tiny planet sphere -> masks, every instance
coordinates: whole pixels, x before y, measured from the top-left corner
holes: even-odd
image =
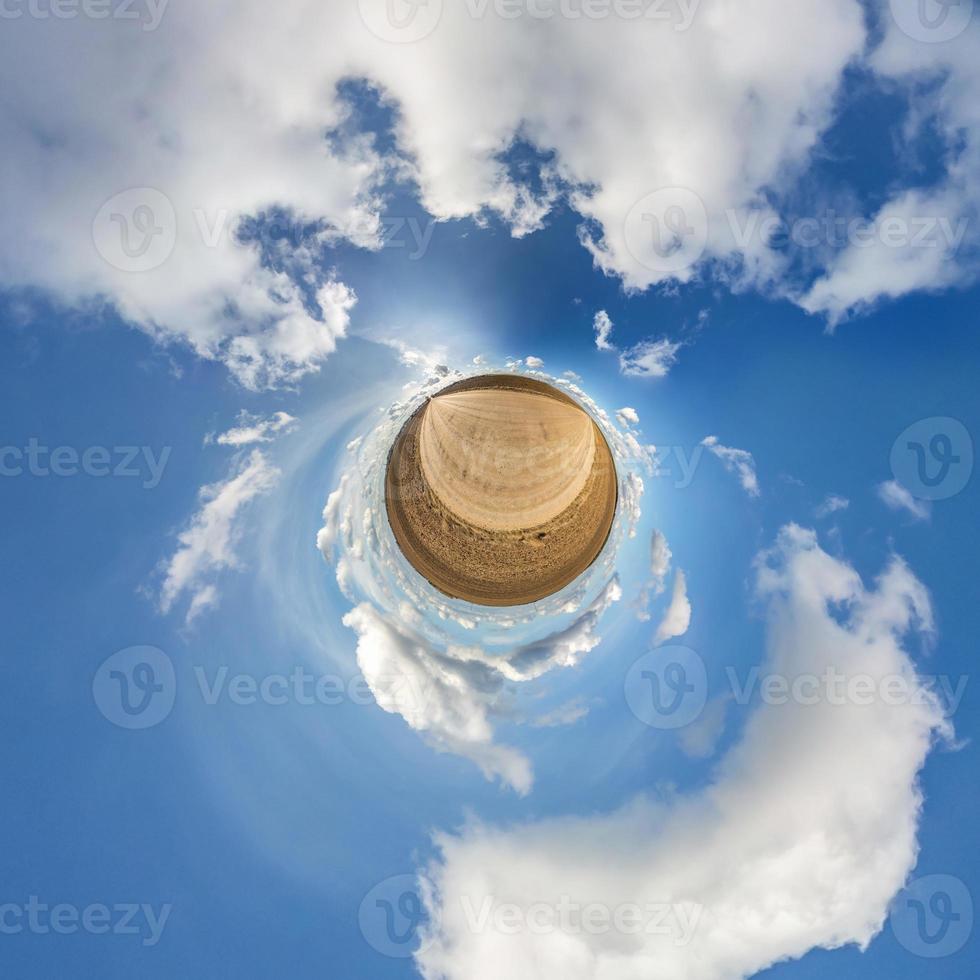
[[[450,597],[488,606],[510,606],[531,603],[558,592],[585,571],[598,557],[611,531],[618,499],[615,463],[606,439],[592,417],[574,399],[543,381],[514,375],[483,375],[452,384],[427,400],[404,425],[389,453],[385,484],[386,511],[397,544],[412,566],[435,587]]]

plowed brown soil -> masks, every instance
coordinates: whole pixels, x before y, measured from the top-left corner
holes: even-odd
[[[562,589],[593,563],[609,535],[618,503],[614,460],[601,430],[571,398],[544,382],[512,375],[484,375],[451,385],[427,401],[407,422],[392,447],[387,466],[385,492],[388,517],[398,545],[416,570],[444,594],[488,606],[512,606],[539,600]]]

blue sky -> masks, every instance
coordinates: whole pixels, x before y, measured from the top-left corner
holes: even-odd
[[[376,38],[377,19],[355,3],[335,24],[298,2],[269,25],[252,6],[206,11],[172,0],[156,29],[136,32],[124,21],[13,19],[0,31],[13,107],[0,110],[8,157],[0,265],[7,636],[2,701],[5,736],[0,958],[4,977],[267,977],[477,977],[506,954],[514,976],[631,977],[659,962],[665,976],[968,977],[978,972],[969,896],[980,883],[972,832],[976,803],[977,484],[969,457],[980,417],[975,163],[979,136],[964,92],[976,91],[976,22],[941,44],[908,36],[892,7],[845,3],[761,17],[765,70],[737,70],[751,22],[716,49],[708,9],[679,40],[661,32],[648,41],[667,60],[706,44],[702,74],[658,79],[627,55],[635,42],[609,28],[601,54],[573,22],[557,24],[542,66],[563,49],[580,78],[498,94],[495,72],[517,78],[535,44],[497,20],[459,26],[450,14],[412,45]],[[641,517],[588,581],[575,611],[530,610],[486,656],[453,661],[445,646],[469,635],[418,582],[399,595],[379,513],[360,523],[371,479],[352,476],[338,502],[358,518],[352,534],[324,533],[327,496],[377,455],[408,404],[448,378],[447,371],[542,370],[609,414],[609,432],[658,450],[619,453],[620,476],[642,475]],[[520,908],[564,894],[601,903],[690,900],[703,916],[688,946],[495,933],[461,929],[457,892],[479,901],[481,882]],[[941,704],[781,706],[738,697],[731,677],[816,671],[818,664],[937,681]],[[704,204],[708,241],[688,266],[666,275],[622,233],[635,200],[668,186],[711,134],[736,163],[708,161],[684,183]],[[172,255],[145,271],[114,267],[96,215],[114,194],[156,187],[177,209]],[[630,708],[638,668],[683,645],[706,669],[690,726],[649,725]],[[729,210],[784,219],[875,219],[874,245],[732,243]],[[445,653],[456,691],[402,711],[386,706],[372,656],[420,677]],[[922,440],[947,434],[958,457],[934,499],[891,459],[914,423]],[[965,227],[957,246],[888,247],[880,227],[889,214]],[[644,139],[612,109],[632,86],[667,84],[691,131],[646,98],[628,105]],[[193,209],[249,219],[239,232],[202,251]],[[799,91],[783,74],[780,36],[814,36]],[[99,99],[116,54],[136,73],[130,91],[106,95],[119,130],[104,125]],[[691,616],[657,648],[654,634],[671,613],[681,573]],[[140,691],[151,663],[153,716],[125,711],[121,680]],[[205,58],[201,41],[222,26],[255,51],[252,68],[229,41]],[[92,62],[35,77],[74,38]],[[708,107],[717,86],[743,92],[743,125],[729,126],[734,102]],[[523,675],[515,653],[535,642],[547,661],[539,676]],[[30,446],[71,447],[58,466],[30,466]],[[601,82],[613,42],[622,44],[624,85]],[[567,628],[581,643],[561,666],[554,634]],[[613,573],[622,597],[586,618]],[[655,531],[670,547],[667,569],[650,562]],[[652,377],[628,367],[658,342]],[[599,311],[611,321],[610,350],[595,343]],[[327,69],[307,67],[335,28]],[[405,914],[386,935],[380,899]],[[258,70],[276,70],[277,81],[249,89]],[[204,91],[215,105],[195,110],[188,94]]]

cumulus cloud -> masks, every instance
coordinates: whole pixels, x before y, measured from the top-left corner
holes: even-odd
[[[638,414],[634,408],[628,407],[624,407],[616,411],[616,417],[621,426],[626,427],[639,425],[640,420]]]
[[[934,290],[975,281],[978,272],[977,251],[980,236],[977,225],[980,204],[980,74],[976,54],[980,38],[980,20],[971,16],[971,5],[953,5],[933,30],[948,28],[958,32],[941,43],[925,43],[906,27],[917,20],[912,0],[892,3],[893,16],[884,16],[885,39],[870,55],[870,66],[883,79],[910,97],[913,118],[922,128],[934,127],[946,145],[945,172],[934,186],[901,188],[879,208],[870,225],[874,232],[862,240],[854,240],[834,256],[825,275],[820,276],[799,302],[808,311],[826,314],[832,325],[884,299],[893,299],[918,290]],[[907,24],[899,24],[903,11]],[[913,125],[909,138],[917,136]]]
[[[658,340],[644,340],[619,355],[620,372],[627,376],[658,378],[666,377],[670,370],[676,362],[681,343],[662,338]]]
[[[527,681],[537,679],[556,667],[574,667],[602,641],[598,629],[599,622],[604,613],[623,596],[618,576],[613,576],[590,606],[567,627],[552,633],[542,640],[520,646],[503,656],[489,654],[478,648],[468,650],[467,655],[494,663],[503,675],[510,681]]]
[[[486,775],[523,794],[529,791],[533,780],[531,764],[519,750],[497,743],[494,728],[502,718],[532,720],[516,701],[530,683],[555,670],[575,667],[601,642],[600,621],[608,609],[622,598],[622,589],[609,554],[564,591],[527,607],[511,609],[480,607],[445,597],[417,575],[410,574],[389,543],[384,527],[383,481],[374,480],[403,421],[432,389],[424,386],[406,402],[391,406],[357,446],[357,455],[325,502],[316,544],[324,558],[333,565],[338,586],[355,607],[343,622],[357,633],[357,657],[361,670],[379,705],[387,712],[401,715],[409,726],[436,748],[472,760]],[[624,511],[618,515],[609,539],[613,548],[632,527],[630,514],[640,491],[627,480],[632,475],[629,458],[622,458],[627,481],[622,490]],[[548,718],[550,724],[568,723],[582,716],[577,703]]]
[[[278,435],[287,431],[294,427],[298,420],[284,411],[280,411],[267,418],[251,414],[243,410],[238,417],[238,425],[215,437],[208,437],[205,441],[238,448],[255,443],[271,442]]]
[[[529,356],[524,359],[525,364],[528,368],[535,369],[539,369],[544,366],[544,362],[541,358],[534,356]]]
[[[613,324],[608,314],[605,310],[601,310],[596,313],[594,318],[593,327],[595,334],[595,344],[597,348],[602,351],[615,350],[609,339],[613,329]]]
[[[499,16],[494,4],[478,5],[486,14],[473,18],[469,5],[443,4],[439,22],[424,39],[409,45],[376,44],[372,50],[343,47],[368,73],[401,101],[400,134],[413,153],[424,204],[437,218],[459,218],[495,211],[521,235],[540,224],[557,199],[552,188],[561,186],[569,203],[585,219],[580,237],[599,268],[622,279],[629,290],[695,275],[694,266],[665,268],[652,223],[642,221],[690,197],[673,189],[689,188],[706,210],[706,256],[727,256],[738,249],[728,229],[727,209],[755,209],[763,188],[779,185],[807,156],[833,115],[834,100],[844,67],[861,53],[865,38],[862,10],[857,0],[802,0],[789,6],[776,0],[759,0],[749,9],[720,3],[700,11],[681,32],[675,23],[650,19]],[[551,154],[540,168],[545,191],[539,194],[501,159],[516,136]],[[754,243],[747,248],[753,263],[772,252]],[[670,100],[649,99],[649,93],[668,89],[676,95]],[[655,208],[643,206],[649,195],[663,191]],[[609,71],[609,51],[616,51],[617,71]]]
[[[490,712],[494,701],[500,694],[502,679],[491,666],[440,654],[403,624],[396,623],[384,617],[370,603],[361,603],[345,616],[343,622],[358,634],[357,657],[358,665],[379,706],[387,712],[400,714],[412,728],[425,734],[436,748],[464,756],[476,763],[488,778],[497,777],[521,794],[529,792],[533,779],[530,762],[517,750],[494,743]]]
[[[722,461],[726,469],[737,476],[742,487],[750,497],[758,497],[760,493],[754,459],[751,453],[745,450],[722,445],[715,436],[708,436],[700,443]]]
[[[929,502],[916,499],[908,489],[894,480],[878,484],[877,492],[880,499],[892,510],[906,512],[918,521],[926,521],[930,519],[931,510]]]
[[[341,477],[338,487],[329,494],[322,513],[322,526],[317,534],[316,545],[326,561],[331,562],[333,558],[333,552],[342,528],[350,528],[350,513],[344,508],[344,496],[350,477],[346,472]]]
[[[520,751],[494,742],[494,723],[501,713],[511,685],[538,679],[553,669],[573,667],[602,640],[597,630],[600,617],[622,594],[617,580],[611,580],[596,600],[569,626],[535,643],[520,645],[506,653],[489,653],[481,646],[450,645],[442,650],[412,627],[420,614],[405,606],[390,616],[369,602],[359,603],[342,621],[357,633],[357,660],[360,669],[380,708],[402,716],[412,729],[421,732],[435,748],[456,754],[475,762],[487,778],[497,778],[521,795],[528,793],[534,780],[530,762]],[[339,528],[337,509],[328,502],[320,543],[321,550],[329,551]],[[586,714],[587,708],[573,716],[566,711],[561,718],[553,717],[549,724],[569,723]]]
[[[350,144],[341,152],[328,152],[323,133],[344,125],[349,110],[333,89],[338,65],[324,72],[314,36],[292,28],[296,22],[284,8],[272,19],[259,3],[219,3],[207,6],[177,2],[168,5],[157,30],[145,31],[138,20],[75,18],[58,22],[26,16],[4,20],[5,48],[0,83],[8,97],[0,111],[6,166],[0,193],[7,231],[0,246],[0,280],[6,287],[35,286],[51,291],[61,302],[98,310],[108,301],[128,321],[162,342],[181,340],[202,357],[223,361],[244,385],[253,388],[292,383],[319,365],[346,332],[355,294],[317,260],[321,246],[340,237],[378,248],[379,238],[375,185],[386,166],[368,141]],[[289,251],[290,274],[261,259],[259,248],[245,243],[242,220],[272,210],[318,227],[311,241]]]
[[[922,797],[917,777],[937,737],[949,737],[952,730],[936,697],[919,677],[904,644],[909,631],[932,629],[928,593],[899,558],[892,560],[873,587],[865,587],[855,570],[821,550],[812,531],[789,525],[758,564],[756,591],[767,611],[765,669],[791,678],[821,674],[829,668],[882,683],[902,677],[913,696],[896,701],[883,698],[759,705],[708,785],[692,794],[638,799],[607,815],[551,818],[504,829],[474,821],[458,832],[437,834],[439,857],[425,870],[433,887],[424,894],[433,921],[416,961],[427,980],[483,980],[505,974],[519,979],[557,975],[569,980],[639,980],[655,975],[702,980],[748,977],[781,960],[797,958],[814,948],[865,947],[882,928],[890,902],[914,867]],[[581,911],[590,905],[607,910],[609,929],[584,927]],[[495,911],[506,903],[519,909],[516,929],[500,927]],[[649,931],[653,907],[666,930]]]
[[[670,639],[678,637],[686,633],[690,625],[692,610],[687,593],[687,586],[686,577],[683,571],[678,569],[675,575],[671,600],[655,633],[654,644],[659,645]]]
[[[0,195],[7,233],[0,245],[0,280],[7,287],[41,287],[65,303],[95,310],[110,302],[124,318],[162,342],[180,340],[202,357],[220,360],[250,388],[290,384],[317,367],[346,333],[356,296],[331,267],[329,248],[344,240],[372,250],[384,244],[384,192],[396,178],[418,186],[422,204],[436,220],[501,218],[518,237],[535,231],[561,202],[583,218],[580,239],[598,267],[632,290],[695,277],[714,259],[728,281],[771,289],[785,267],[780,252],[759,236],[734,233],[752,219],[772,217],[769,194],[789,193],[833,117],[844,70],[863,55],[868,37],[859,0],[757,0],[750,4],[677,5],[692,15],[684,25],[657,18],[500,16],[496,4],[432,4],[418,14],[426,35],[407,45],[384,16],[384,1],[338,4],[283,0],[273,18],[260,0],[215,0],[206,6],[172,0],[155,31],[121,18],[50,21],[27,16],[6,20],[0,123],[7,165]],[[931,190],[904,189],[882,207],[879,218],[948,217],[955,235],[978,201],[976,23],[946,45],[917,44],[891,24],[869,63],[888,82],[931,77],[936,89],[907,85],[951,146],[945,181]],[[959,282],[970,269],[967,243],[938,241],[936,248],[847,248],[799,302],[835,319],[879,296]],[[396,111],[392,151],[360,132],[337,85],[352,78],[369,80]],[[272,236],[260,250],[243,232],[250,217],[275,214],[306,229],[300,245]],[[533,178],[508,165],[507,153],[519,141],[542,151]],[[697,240],[675,254],[677,208]],[[607,343],[612,322],[597,314],[597,346]],[[672,99],[651,99],[648,93],[668,90]]]
[[[223,481],[202,487],[198,494],[202,506],[193,516],[187,528],[178,535],[178,549],[165,564],[164,575],[159,600],[161,611],[167,613],[185,592],[191,597],[186,620],[189,624],[205,609],[214,605],[219,597],[212,577],[223,569],[236,567],[238,563],[236,548],[241,534],[240,520],[245,507],[256,497],[270,491],[276,483],[280,473],[260,450],[254,449],[246,459],[237,461],[231,474]]]
[[[600,310],[595,314],[593,326],[596,346],[600,351],[613,351],[619,354],[619,371],[625,376],[665,378],[676,361],[678,352],[683,345],[679,342],[673,342],[666,338],[656,339],[645,339],[622,352],[610,339],[614,325],[605,310]],[[629,413],[636,414],[634,410],[628,408],[621,410],[629,420]],[[627,423],[621,419],[621,424]]]

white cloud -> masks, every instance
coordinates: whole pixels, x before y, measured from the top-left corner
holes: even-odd
[[[649,377],[660,378],[665,377],[676,362],[678,352],[683,344],[672,342],[665,337],[658,340],[645,339],[623,352],[610,339],[614,325],[605,310],[600,310],[595,314],[593,326],[595,334],[595,345],[601,351],[613,351],[619,353],[619,368],[621,373],[627,376]],[[636,414],[633,409],[622,409],[623,413],[631,413]]]
[[[716,436],[708,436],[700,443],[723,462],[726,469],[737,476],[742,487],[750,497],[758,497],[760,493],[754,459],[751,453],[745,450],[721,445]]]
[[[323,524],[317,535],[317,547],[328,562],[335,563],[336,580],[344,595],[353,601],[355,594],[367,598],[343,619],[357,634],[357,662],[381,709],[400,716],[438,750],[455,753],[474,762],[488,778],[494,778],[523,795],[533,783],[532,765],[520,751],[496,742],[493,731],[499,719],[520,717],[512,702],[520,684],[540,678],[551,670],[574,667],[601,642],[599,620],[611,604],[621,599],[622,591],[615,576],[595,585],[598,594],[586,603],[586,593],[576,594],[574,608],[560,610],[573,616],[537,640],[526,628],[542,617],[524,612],[512,620],[503,617],[493,620],[499,632],[493,649],[465,640],[459,630],[472,631],[487,618],[470,607],[390,586],[401,572],[380,549],[373,490],[363,491],[360,469],[352,467],[344,473],[337,489],[328,496],[323,512]],[[375,432],[366,444],[366,453],[387,449],[387,439]],[[566,724],[574,720],[571,708],[561,716]],[[447,631],[436,623],[437,619],[459,628]]]
[[[620,372],[627,376],[659,378],[665,377],[676,362],[681,343],[672,342],[666,338],[655,340],[644,340],[619,355]]]
[[[257,250],[238,243],[238,219],[278,206],[306,221],[322,220],[363,245],[378,246],[374,185],[385,165],[366,141],[350,147],[346,156],[327,152],[323,132],[343,123],[347,109],[333,96],[330,80],[338,69],[323,71],[313,53],[318,43],[284,10],[271,19],[261,3],[219,3],[210,6],[170,3],[156,31],[144,31],[138,22],[80,17],[56,23],[26,16],[4,22],[8,46],[0,70],[0,85],[9,98],[0,109],[0,128],[9,169],[0,192],[7,231],[0,245],[0,279],[6,286],[35,285],[49,290],[66,304],[97,307],[108,299],[125,319],[163,342],[184,341],[201,357],[223,361],[245,386],[256,388],[292,382],[318,366],[345,333],[355,294],[314,261],[318,242],[289,251],[298,279],[262,265]],[[250,51],[247,67],[240,59],[242,49]]]
[[[830,122],[845,68],[861,57],[868,37],[859,0],[771,0],[703,5],[684,26],[657,19],[499,17],[494,6],[441,4],[441,20],[426,37],[412,44],[389,43],[365,26],[385,3],[335,4],[282,0],[273,18],[260,0],[215,0],[207,5],[171,2],[154,32],[122,19],[49,21],[25,16],[4,22],[10,42],[0,69],[0,132],[8,165],[0,196],[6,231],[0,246],[0,280],[7,286],[39,286],[66,303],[97,309],[107,300],[128,320],[162,342],[182,341],[202,357],[220,360],[250,388],[292,383],[321,364],[347,330],[355,295],[331,270],[323,250],[344,239],[369,249],[383,246],[382,189],[395,175],[418,184],[423,205],[436,220],[499,216],[518,237],[535,230],[562,199],[584,219],[580,237],[600,270],[620,278],[628,291],[699,276],[703,263],[665,269],[652,226],[627,220],[652,192],[697,199],[704,210],[705,259],[739,268],[726,279],[771,288],[783,267],[781,253],[754,236],[740,242],[731,219],[769,216],[763,193],[789,192]],[[934,191],[901,191],[882,213],[965,216],[978,200],[976,25],[946,45],[915,44],[891,27],[870,63],[884,79],[934,77],[942,88],[922,116],[938,120],[951,145],[964,132],[965,150],[949,156],[947,180]],[[801,302],[835,317],[879,295],[958,282],[968,262],[948,249],[889,250],[846,251]],[[371,138],[357,135],[328,142],[323,134],[351,128],[349,108],[336,94],[339,81],[367,78],[397,105],[397,159],[380,154]],[[276,272],[234,234],[240,218],[274,211],[320,228],[298,247],[273,240],[265,244],[296,273]],[[553,154],[533,182],[513,171],[502,158],[518,137]],[[159,192],[170,203],[136,219],[136,198],[115,196],[143,186]],[[148,237],[166,260],[146,271],[125,271]],[[113,215],[131,221],[129,242]],[[670,90],[672,99],[651,99],[650,93]]]
[[[386,614],[370,603],[361,603],[344,617],[343,622],[358,634],[357,660],[364,677],[382,710],[401,715],[411,728],[424,734],[434,748],[456,754],[475,762],[487,778],[497,778],[521,795],[528,793],[534,780],[530,761],[517,750],[494,742],[494,723],[500,714],[507,685],[535,680],[553,669],[573,667],[602,640],[597,631],[600,616],[622,595],[617,579],[611,580],[596,600],[570,626],[535,643],[520,646],[504,654],[493,654],[478,646],[453,646],[441,651],[412,628],[417,612],[404,606],[395,614]],[[326,555],[330,550],[328,540],[338,532],[337,508],[328,502],[320,544]],[[563,723],[576,720],[566,712]]]
[[[526,366],[532,369],[539,369],[544,366],[544,362],[541,358],[533,356],[529,356],[524,359]]]
[[[562,727],[573,724],[588,715],[590,708],[579,699],[573,700],[543,715],[538,716],[531,719],[531,726],[539,728]]]
[[[678,637],[686,633],[690,625],[692,610],[687,593],[686,575],[679,568],[675,574],[673,591],[669,605],[655,633],[654,644],[659,645],[670,639]]]
[[[188,527],[178,535],[179,546],[166,564],[159,602],[162,613],[168,612],[184,592],[190,593],[190,604],[186,619],[188,624],[205,609],[214,605],[218,597],[212,576],[223,569],[236,567],[238,561],[236,550],[241,531],[240,522],[242,511],[249,502],[272,489],[280,475],[260,450],[256,449],[245,459],[237,462],[231,475],[224,481],[202,487],[199,493],[201,507],[192,518]]]
[[[853,241],[833,258],[826,273],[817,280],[800,302],[807,311],[825,313],[833,324],[882,300],[899,297],[918,290],[934,290],[975,281],[978,271],[976,246],[980,238],[976,218],[980,201],[980,73],[976,53],[980,37],[980,21],[976,17],[959,36],[939,43],[923,43],[902,29],[895,16],[885,16],[885,41],[870,55],[870,66],[890,85],[907,94],[913,106],[909,118],[938,131],[946,145],[945,174],[932,188],[900,188],[874,215],[875,234],[867,241]],[[970,18],[970,6],[965,4],[956,9],[954,4],[941,20],[952,27],[957,18]],[[905,2],[910,17],[915,18],[914,3]],[[917,135],[914,124],[907,137],[912,141]]]
[[[333,550],[341,530],[350,526],[350,515],[343,507],[345,491],[350,478],[348,473],[344,473],[341,477],[338,487],[329,494],[322,513],[323,525],[317,534],[316,541],[317,547],[325,559],[330,563],[333,558]]]
[[[812,949],[868,944],[882,927],[890,902],[915,864],[921,797],[917,776],[936,738],[952,734],[936,698],[918,678],[902,641],[910,628],[932,626],[927,593],[902,561],[895,558],[872,588],[865,588],[854,569],[820,550],[813,533],[790,525],[759,564],[757,591],[767,610],[767,646],[764,669],[792,677],[822,673],[830,668],[875,679],[902,676],[917,694],[900,705],[874,698],[871,703],[759,704],[708,785],[686,796],[640,798],[607,815],[545,819],[503,829],[472,821],[458,833],[437,835],[440,857],[425,870],[435,888],[424,896],[436,923],[416,959],[425,978],[488,980],[504,974],[519,980],[551,975],[566,980],[639,980],[653,975],[700,980],[749,977],[782,960],[799,958]],[[599,904],[611,913],[628,905],[670,907],[672,932],[548,928],[504,933],[493,921],[472,921],[487,900],[523,910]]]
[[[384,617],[370,603],[362,603],[348,613],[342,621],[358,634],[357,657],[358,665],[379,706],[386,712],[400,714],[412,728],[425,734],[436,748],[464,756],[476,763],[488,778],[497,777],[522,795],[530,790],[533,778],[529,761],[518,750],[494,743],[490,712],[501,687],[501,679],[490,666],[438,654],[419,636],[402,624],[397,624]]]
[[[185,624],[189,626],[205,611],[217,605],[219,598],[217,587],[213,584],[208,584],[197,590],[192,596],[185,619]]]
[[[609,339],[613,329],[613,325],[608,313],[604,310],[600,310],[595,314],[593,326],[595,334],[595,344],[597,348],[602,351],[608,351],[616,349],[611,343]]]
[[[646,19],[498,17],[490,4],[483,18],[472,18],[466,4],[443,4],[440,24],[420,43],[351,50],[351,58],[402,100],[401,134],[414,153],[423,200],[438,218],[458,218],[495,210],[521,234],[540,224],[554,194],[534,194],[499,158],[516,134],[555,154],[545,169],[546,183],[556,177],[573,186],[571,205],[588,220],[581,236],[599,268],[622,278],[628,288],[637,289],[673,278],[690,279],[693,268],[665,273],[655,257],[645,225],[640,238],[628,238],[626,216],[652,191],[680,186],[693,189],[704,203],[710,226],[707,254],[726,256],[736,248],[724,217],[727,208],[751,209],[761,189],[783,183],[795,164],[803,163],[831,116],[842,71],[861,52],[865,37],[861,5],[853,0],[804,0],[790,5],[774,0],[758,0],[749,8],[721,3],[699,10],[686,31],[675,30],[676,24]],[[670,89],[671,100],[651,99],[649,93]],[[609,51],[616,51],[616,71],[609,71]]]
[[[836,494],[830,494],[825,499],[815,510],[815,516],[819,518],[823,518],[839,511],[846,510],[849,506],[850,502],[848,499]]]
[[[653,586],[655,594],[663,593],[665,580],[670,568],[672,553],[665,536],[659,529],[655,529],[651,536],[651,573],[653,577]]]
[[[916,499],[907,489],[896,481],[892,480],[879,484],[877,488],[878,496],[890,509],[898,511],[905,511],[918,521],[925,521],[930,518],[931,510],[928,502]]]
[[[205,441],[238,448],[255,443],[271,442],[278,435],[292,428],[297,422],[296,418],[283,411],[279,411],[266,419],[243,410],[240,414],[237,426],[215,437],[209,437]]]
[[[639,416],[635,409],[630,407],[624,407],[616,411],[616,417],[619,423],[624,427],[634,426],[639,425]]]

